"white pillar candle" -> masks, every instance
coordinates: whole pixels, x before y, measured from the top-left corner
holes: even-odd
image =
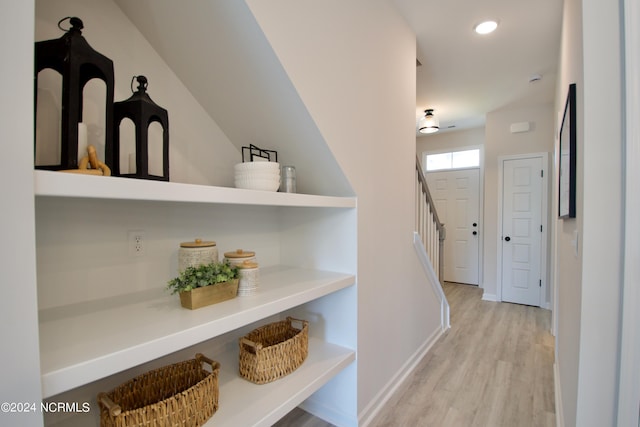
[[[129,153],[128,160],[128,173],[132,174],[136,173],[136,160],[135,153]]]
[[[87,128],[86,124],[82,123],[78,123],[78,163],[84,157],[88,155],[87,151],[88,143]]]

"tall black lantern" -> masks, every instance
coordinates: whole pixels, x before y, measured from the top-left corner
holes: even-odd
[[[169,127],[167,110],[155,104],[146,92],[148,82],[145,76],[134,76],[138,83],[137,91],[128,99],[114,104],[114,157],[116,161],[113,175],[126,177],[165,181],[169,181]],[[120,127],[121,121],[126,118],[130,119],[135,126],[135,150],[136,168],[135,173],[123,173],[120,163],[121,143]],[[148,133],[149,127],[153,122],[157,122],[163,127],[162,150],[163,171],[162,176],[158,176],[149,174],[149,154]],[[132,81],[132,92],[133,90],[133,79]]]
[[[62,75],[61,151],[60,164],[56,165],[36,166],[36,168],[53,170],[68,169],[74,169],[78,167],[78,124],[82,122],[83,106],[83,91],[86,84],[91,80],[95,78],[105,81],[106,86],[105,109],[105,156],[104,163],[111,168],[113,164],[112,138],[113,122],[114,69],[112,60],[94,50],[88,43],[82,35],[83,24],[82,20],[76,17],[67,17],[58,22],[59,29],[62,22],[69,19],[71,27],[61,38],[39,42],[35,42],[35,94],[37,98],[38,74],[45,69],[53,69]]]

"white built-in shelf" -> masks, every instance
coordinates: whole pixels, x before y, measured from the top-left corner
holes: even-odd
[[[271,383],[260,385],[253,384],[238,375],[238,345],[233,345],[221,354],[207,355],[221,364],[219,376],[219,409],[204,426],[229,427],[267,427],[272,425],[320,388],[355,360],[355,354],[353,350],[325,342],[317,338],[309,337],[309,356],[296,371]],[[55,425],[62,427],[84,427],[88,425],[97,425],[100,411],[95,403],[88,413],[79,413],[72,417],[68,417]]]
[[[309,338],[309,355],[304,363],[293,373],[276,381],[261,385],[255,385],[237,375],[238,359],[238,346],[214,359],[221,363],[219,409],[204,426],[216,426],[235,427],[239,426],[266,427],[270,426],[296,407],[353,361],[355,360],[355,352],[351,350],[313,338]]]
[[[168,294],[162,285],[153,290],[101,300],[43,310],[39,312],[40,331],[41,369],[43,397],[47,398],[174,352],[353,285],[356,277],[348,274],[281,266],[261,268],[260,290],[253,296],[241,297],[195,310],[181,308],[178,296]]]
[[[94,176],[41,170],[34,170],[35,196],[42,196],[86,198],[156,201],[166,202],[211,203],[251,205],[288,206],[317,207],[354,208],[356,204],[356,199],[352,197],[339,197],[263,191],[157,181],[127,178]]]

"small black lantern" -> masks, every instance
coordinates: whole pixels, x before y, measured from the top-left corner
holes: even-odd
[[[104,147],[105,155],[104,163],[111,168],[113,164],[112,139],[113,121],[114,69],[112,60],[94,50],[82,35],[83,24],[82,20],[76,17],[68,17],[58,21],[58,26],[62,31],[61,23],[68,19],[72,27],[60,38],[35,43],[35,97],[37,106],[38,74],[45,69],[53,69],[62,75],[61,147],[60,165],[54,165],[36,166],[36,168],[53,170],[68,169],[76,169],[78,165],[78,124],[82,122],[83,106],[83,91],[86,84],[91,80],[95,78],[105,81],[106,86],[105,109],[105,143]],[[34,141],[34,147],[38,141]]]
[[[169,127],[167,110],[155,104],[146,92],[148,82],[145,76],[134,76],[131,83],[133,93],[133,84],[134,78],[138,83],[138,88],[129,99],[114,103],[114,157],[116,162],[114,170],[114,175],[118,176],[154,180],[169,181]],[[130,119],[135,126],[135,162],[136,166],[135,173],[122,173],[120,162],[121,145],[120,136],[120,127],[121,121],[126,118]],[[149,155],[148,132],[149,127],[153,122],[157,122],[163,127],[162,150],[163,171],[161,176],[149,175]]]

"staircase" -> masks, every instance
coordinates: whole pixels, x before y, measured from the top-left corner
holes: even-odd
[[[443,330],[450,328],[449,313],[449,305],[442,287],[444,268],[444,242],[446,235],[444,224],[439,221],[438,215],[418,159],[416,158],[416,220],[414,238],[414,246],[427,276],[431,278],[433,288],[440,301],[441,307],[441,322]]]

